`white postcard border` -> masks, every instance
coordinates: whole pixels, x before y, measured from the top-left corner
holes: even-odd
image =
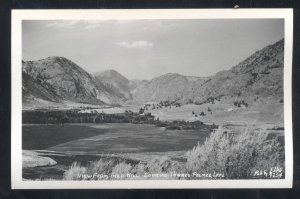
[[[293,161],[292,118],[292,55],[293,33],[293,9],[159,9],[143,10],[139,9],[133,10],[128,10],[124,9],[122,10],[12,10],[12,17],[11,36],[12,42],[11,55],[11,83],[12,87],[11,98],[11,175],[12,189],[115,189],[119,188],[138,189],[144,189],[153,188],[157,189],[168,188],[243,188],[291,188],[293,179]],[[22,67],[22,20],[97,20],[120,19],[124,20],[141,19],[224,19],[222,18],[230,19],[241,18],[239,19],[256,18],[285,18],[285,24],[284,61],[284,114],[285,136],[285,179],[281,179],[271,180],[267,179],[261,180],[161,180],[131,180],[109,181],[22,181],[22,77],[21,73]]]

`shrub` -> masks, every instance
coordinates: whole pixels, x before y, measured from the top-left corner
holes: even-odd
[[[146,166],[147,170],[151,173],[160,173],[167,172],[169,168],[170,168],[172,163],[170,159],[168,157],[164,156],[160,157],[157,157],[151,160]]]
[[[132,171],[132,173],[137,175],[142,176],[146,173],[144,172],[148,172],[148,170],[146,164],[142,164],[140,163],[136,165],[132,168],[131,173]]]
[[[234,101],[233,104],[238,107],[242,107],[243,106],[247,108],[248,107],[248,103],[247,103],[243,100],[239,101]],[[255,99],[254,101],[256,101]]]
[[[165,156],[160,156],[154,158],[144,165],[140,163],[141,164],[136,165],[134,170],[138,175],[142,175],[146,173],[153,174],[166,174],[169,176],[162,178],[149,177],[148,179],[175,179],[175,177],[171,177],[169,174],[172,172],[175,172],[184,173],[184,166],[180,165],[178,162],[172,161],[169,157]]]
[[[139,110],[139,114],[143,114],[145,110],[146,109],[140,108]]]
[[[79,163],[75,162],[74,162],[64,174],[63,179],[66,180],[84,180],[83,174],[87,173],[86,172],[86,168],[85,167],[81,167]]]
[[[114,165],[116,165],[116,162],[112,160],[111,159],[106,161],[103,159],[98,159],[100,160],[91,162],[87,169],[87,172],[91,174],[97,173],[100,174],[110,174]]]
[[[255,178],[253,174],[255,170],[266,170],[278,165],[283,168],[284,162],[283,153],[283,149],[276,137],[268,139],[268,132],[258,132],[245,130],[244,132],[235,134],[229,134],[224,132],[220,127],[216,132],[212,133],[210,137],[205,141],[203,145],[199,144],[192,150],[187,153],[187,164],[186,166],[189,172],[204,172],[211,173],[216,172],[225,174],[225,178],[230,179],[244,179]]]
[[[112,169],[112,174],[121,176],[120,179],[126,179],[128,174],[130,174],[132,169],[132,168],[131,164],[128,164],[124,162],[122,162],[118,164]]]

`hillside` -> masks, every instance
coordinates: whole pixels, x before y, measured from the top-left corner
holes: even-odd
[[[141,86],[142,86],[148,82],[148,80],[135,79],[131,79],[133,80],[130,80],[129,86],[130,86],[131,93],[134,93],[137,88]]]
[[[131,99],[131,92],[130,94],[131,88],[130,81],[118,72],[114,70],[105,70],[107,71],[98,72],[94,74],[94,77],[100,82],[107,87],[116,95],[120,96],[124,101],[127,99]]]
[[[182,104],[191,103],[202,104],[207,102],[220,101],[224,101],[243,100],[249,103],[261,103],[278,102],[282,100],[283,96],[283,61],[284,41],[283,39],[273,44],[268,46],[256,52],[252,55],[229,70],[219,72],[212,77],[202,78],[190,78],[177,74],[169,74],[158,77],[137,88],[135,93],[133,95],[133,100],[140,103],[152,101],[156,102],[168,100],[179,100]]]
[[[249,103],[260,103],[279,102],[283,97],[283,84],[284,40],[280,40],[274,44],[266,47],[256,52],[246,59],[229,70],[219,72],[202,86],[192,87],[184,93],[185,99],[192,98],[193,101],[200,103],[206,102],[211,99],[224,100],[236,99],[245,100]]]
[[[35,99],[36,98],[42,99],[43,100],[55,102],[60,100],[61,99],[60,96],[58,96],[51,85],[47,83],[43,83],[43,85],[40,80],[35,79],[26,73],[24,72],[22,72],[22,84],[23,103],[25,103]]]
[[[63,101],[69,101],[81,103],[94,104],[117,103],[120,99],[106,91],[106,89],[96,82],[93,76],[92,76],[80,67],[68,59],[61,57],[48,57],[48,58],[35,61],[22,62],[23,80],[23,103],[34,100],[39,101],[40,99],[52,102],[60,103]]]
[[[194,84],[195,81],[200,82],[204,82],[206,78],[201,78],[189,77],[174,73],[169,73],[153,79],[152,80],[145,83],[138,87],[137,88],[133,94],[133,101],[138,102],[136,103],[155,102],[162,101],[170,99],[171,100],[181,99],[185,96],[183,96],[184,91]]]

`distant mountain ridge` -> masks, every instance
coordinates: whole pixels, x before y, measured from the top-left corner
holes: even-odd
[[[233,100],[244,99],[250,102],[261,103],[276,102],[283,99],[283,83],[284,39],[257,51],[246,59],[230,69],[225,71],[221,71],[210,77],[198,77],[186,76],[174,73],[169,73],[149,80],[129,80],[115,70],[108,70],[96,73],[92,75],[73,62],[63,57],[50,57],[35,61],[22,61],[23,87],[23,103],[41,100],[52,102],[63,103],[67,101],[90,104],[117,104],[121,105],[129,101],[136,104],[169,100],[175,100],[181,103],[204,103],[216,100]]]
[[[133,96],[133,100],[139,103],[154,102],[169,100],[173,101],[176,100],[182,103],[193,103],[200,104],[217,100],[246,100],[250,103],[254,102],[258,103],[279,102],[283,97],[283,83],[284,41],[283,39],[273,44],[268,46],[256,52],[240,63],[228,70],[217,72],[214,76],[196,79],[194,77],[193,81],[189,81],[187,77],[177,74],[167,74],[153,79],[141,87],[139,87]]]
[[[128,79],[123,76],[118,72],[114,70],[105,70],[105,71],[94,73],[96,74],[93,74],[96,79],[104,84],[109,85],[114,91],[114,93],[119,95],[123,97],[121,98],[127,99],[131,99],[131,95],[130,93],[131,89],[130,82]]]
[[[144,84],[138,87],[134,93],[133,94],[133,99],[136,103],[155,102],[163,101],[168,100],[173,100],[180,99],[184,97],[183,94],[185,90],[189,88],[191,84],[192,84],[196,81],[200,82],[204,82],[207,78],[193,77],[189,77],[174,73],[169,73],[155,78]]]

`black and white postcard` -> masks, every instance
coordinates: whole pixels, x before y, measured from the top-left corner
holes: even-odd
[[[12,10],[12,17],[12,162],[12,189],[62,189],[167,188],[288,188],[292,187],[293,171],[292,116],[292,68],[293,14],[292,9],[176,9],[172,10]]]

